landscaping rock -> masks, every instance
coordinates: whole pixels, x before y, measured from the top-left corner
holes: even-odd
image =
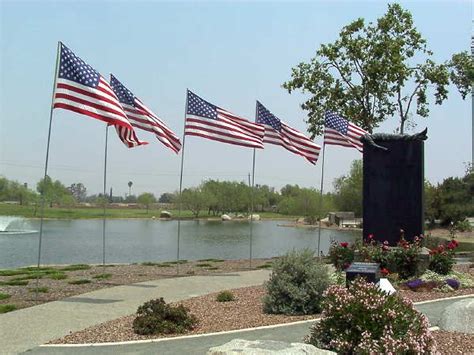
[[[261,340],[251,341],[240,339],[233,339],[233,340],[223,345],[211,348],[208,350],[207,355],[259,355],[274,354],[297,355],[307,354],[322,355],[337,354],[330,351],[317,348],[313,345],[301,343],[288,343],[279,341],[267,340]]]
[[[256,214],[252,214],[254,215],[250,215],[248,218],[248,220],[252,220],[251,219],[255,221],[261,220],[260,219],[260,215]]]
[[[469,298],[462,300],[458,301],[445,308],[442,314],[440,319],[439,326],[442,330],[459,332],[464,333],[474,334],[474,298]]]
[[[230,215],[225,214],[224,213],[221,217],[222,220],[225,221],[229,221],[233,219],[229,216]]]
[[[172,216],[171,212],[167,211],[163,210],[165,211],[161,211],[160,216],[160,218],[171,218]]]

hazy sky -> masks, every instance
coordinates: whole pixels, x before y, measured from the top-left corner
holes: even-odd
[[[259,100],[278,117],[297,129],[306,132],[305,114],[298,105],[305,99],[301,94],[288,94],[280,85],[290,77],[292,67],[311,58],[320,44],[335,41],[341,27],[360,17],[372,22],[386,11],[386,3],[381,1],[246,2],[232,1],[221,2],[94,1],[0,1],[1,21],[0,175],[33,185],[43,176],[57,41],[61,40],[80,57],[106,77],[111,72],[150,107],[181,137],[183,132],[185,93],[187,87],[210,102],[254,121],[255,99]],[[49,175],[67,184],[83,182],[91,194],[102,191],[105,126],[102,122],[64,110],[54,110]],[[471,98],[464,101],[452,86],[449,99],[441,106],[432,106],[429,119],[416,118],[418,132],[427,125],[429,138],[425,146],[425,175],[431,182],[441,182],[445,177],[462,175],[471,155]],[[108,187],[113,187],[115,196],[128,191],[127,182],[133,181],[132,193],[149,191],[159,195],[164,192],[178,190],[181,157],[168,150],[149,133],[137,130],[139,137],[151,143],[147,146],[127,150],[113,130],[109,130]],[[472,17],[471,1],[402,1],[402,6],[412,12],[416,26],[427,40],[438,62],[448,60],[452,53],[469,49]],[[194,137],[186,137],[183,186],[197,185],[204,179],[246,180],[252,164],[252,150]],[[287,183],[320,188],[321,162],[314,166],[280,147],[267,146],[264,151],[257,151],[256,183],[280,187]],[[327,146],[326,153],[325,188],[331,189],[334,178],[348,172],[352,160],[362,157],[355,149]],[[399,122],[392,117],[375,132],[392,132]],[[314,139],[321,145],[322,137]]]

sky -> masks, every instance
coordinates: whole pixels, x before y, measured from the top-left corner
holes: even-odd
[[[179,135],[183,135],[185,96],[187,87],[210,102],[253,121],[255,114],[255,100],[259,100],[274,114],[294,128],[306,133],[305,113],[299,106],[308,97],[300,93],[289,93],[280,86],[291,77],[291,68],[312,58],[320,44],[334,42],[343,26],[360,17],[373,22],[387,11],[386,1],[323,1],[301,2],[270,1],[174,2],[146,1],[0,1],[0,67],[0,175],[34,187],[44,174],[44,170],[57,42],[62,41],[77,55],[107,78],[111,72]],[[101,192],[103,187],[105,123],[64,110],[56,109],[53,113],[48,175],[68,185],[80,182],[85,185],[89,194]],[[119,140],[114,130],[109,129],[107,192],[111,187],[115,196],[128,193],[128,180],[133,182],[132,193],[153,192],[156,196],[179,189],[181,157],[166,148],[148,132],[136,131],[149,145],[128,149]],[[428,139],[425,144],[425,177],[434,184],[449,176],[462,176],[471,157],[472,121],[470,96],[464,102],[454,87],[450,87],[450,98],[441,106],[432,105],[429,119],[415,118],[417,132],[428,126]],[[401,5],[412,13],[415,25],[426,39],[436,62],[444,62],[453,54],[470,48],[472,5],[470,1],[400,1]],[[252,169],[252,150],[195,137],[186,137],[183,176],[183,187],[194,186],[207,179],[247,181]],[[315,166],[280,147],[268,145],[256,153],[255,183],[280,188],[287,184],[319,188],[321,180],[321,159]],[[325,151],[324,190],[331,190],[334,179],[349,172],[351,162],[362,157],[355,149],[328,146]],[[392,116],[374,131],[393,133],[399,122]],[[315,142],[322,145],[322,137],[315,137]]]

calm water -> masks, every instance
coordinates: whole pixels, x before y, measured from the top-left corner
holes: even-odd
[[[106,220],[106,263],[122,263],[177,260],[177,221],[141,220]],[[43,227],[42,264],[97,263],[102,263],[102,220],[45,220]],[[236,259],[249,257],[249,224],[244,222],[199,221],[181,221],[180,258],[190,260],[209,258]],[[253,227],[253,237],[252,250],[254,258],[279,256],[292,249],[312,248],[317,249],[318,229],[286,227],[278,226],[286,222],[278,221],[255,221]],[[36,264],[38,253],[38,232],[25,234],[0,233],[0,268],[9,268]],[[359,235],[354,232],[343,232],[331,230],[321,230],[321,249],[326,254],[331,239],[342,241],[352,241]],[[22,220],[22,230],[39,230],[39,220]]]

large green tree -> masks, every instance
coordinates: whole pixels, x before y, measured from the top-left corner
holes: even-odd
[[[352,162],[350,171],[348,175],[342,176],[334,180],[334,187],[335,191],[334,196],[334,202],[339,211],[353,211],[357,217],[362,217],[362,199],[363,177],[363,169],[362,160],[356,160]]]
[[[308,130],[313,137],[322,133],[324,125],[324,114],[327,109],[337,112],[364,129],[370,132],[386,119],[395,116],[399,121],[399,132],[404,134],[407,123],[411,122],[413,108],[420,117],[427,117],[429,113],[429,96],[433,95],[436,104],[440,104],[447,98],[450,79],[458,88],[464,98],[470,90],[473,65],[473,59],[464,52],[453,56],[451,60],[441,64],[435,63],[432,52],[428,49],[426,41],[415,27],[411,13],[396,4],[389,4],[387,12],[375,22],[366,24],[364,19],[360,18],[342,28],[338,38],[334,43],[322,44],[309,63],[301,63],[292,70],[292,79],[282,85],[291,93],[297,89],[310,94],[309,99],[300,106],[308,112]]]
[[[144,205],[146,207],[146,211],[148,215],[150,205],[151,205],[156,202],[156,198],[155,198],[154,194],[150,193],[142,193],[142,194],[138,196],[137,201],[140,204]]]

